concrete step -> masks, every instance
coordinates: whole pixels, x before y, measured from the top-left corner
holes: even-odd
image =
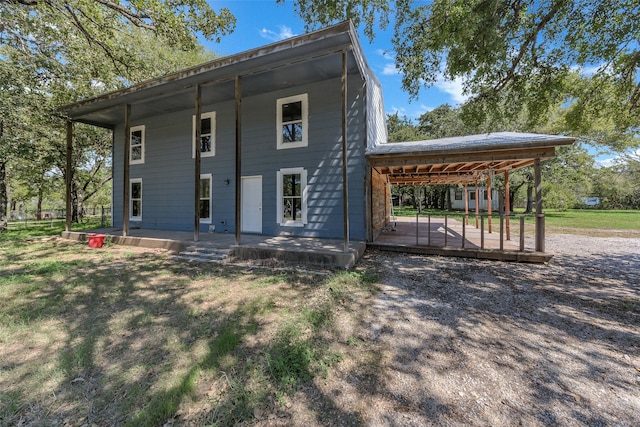
[[[197,253],[204,254],[211,254],[230,255],[232,249],[228,248],[223,248],[204,246],[197,246],[193,245],[186,248],[183,252]]]
[[[207,246],[193,245],[188,247],[172,258],[180,261],[193,262],[221,262],[229,258],[232,249],[226,248],[220,248]]]

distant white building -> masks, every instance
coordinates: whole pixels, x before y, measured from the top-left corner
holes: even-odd
[[[464,210],[465,208],[464,192],[465,192],[464,188],[450,188],[451,206],[453,210]],[[479,193],[479,209],[483,211],[488,211],[488,192],[486,187],[478,187]],[[476,207],[476,199],[475,186],[468,186],[468,196],[469,200],[468,207],[470,211],[474,211]],[[497,189],[492,189],[492,210],[497,211],[499,208],[499,193]]]

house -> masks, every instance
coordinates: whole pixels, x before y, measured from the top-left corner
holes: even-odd
[[[345,22],[329,28],[225,58],[60,108],[74,121],[113,129],[113,223],[118,226],[160,229],[331,238],[343,238],[346,224],[351,239],[366,239],[364,173],[366,143],[385,141],[386,131],[380,84],[367,65],[351,22]]]
[[[477,202],[479,210],[486,211],[488,210],[489,191],[486,186],[478,186],[478,199],[476,200],[475,186],[467,186],[466,191],[466,196],[469,201],[465,204],[465,187],[453,187],[449,189],[450,194],[451,206],[452,210],[464,210],[466,209],[475,210]],[[493,211],[498,211],[499,207],[500,197],[498,190],[494,189],[491,190],[491,205]]]
[[[232,234],[238,246],[245,235],[283,236],[342,240],[344,252],[349,252],[351,242],[372,242],[389,221],[388,203],[391,184],[406,182],[430,183],[434,176],[471,180],[487,168],[499,171],[525,166],[554,155],[554,146],[573,142],[572,138],[505,135],[478,136],[482,146],[451,145],[450,155],[442,155],[442,145],[437,142],[387,144],[386,124],[381,85],[367,64],[352,23],[344,23],[210,62],[59,108],[68,119],[67,134],[68,159],[73,148],[73,122],[81,122],[113,130],[113,224],[126,236],[134,229],[193,231],[193,240],[198,241],[201,233]],[[70,185],[67,181],[67,208],[70,212]]]

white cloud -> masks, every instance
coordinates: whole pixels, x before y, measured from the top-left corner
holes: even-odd
[[[626,154],[618,155],[610,158],[598,159],[597,157],[595,163],[596,167],[611,167],[611,166],[624,164],[627,160],[627,157],[636,158],[640,159],[640,149],[628,152]]]
[[[260,31],[260,36],[268,40],[274,41],[278,41],[289,38],[293,37],[296,35],[291,28],[284,25],[279,25],[278,28],[280,30],[276,31],[270,30],[266,28],[262,28]]]
[[[383,75],[396,75],[400,74],[399,70],[396,67],[395,63],[390,62],[384,65],[382,72]]]
[[[389,51],[381,49],[377,49],[376,52],[377,54],[381,56],[385,59],[389,61],[395,61],[395,54]]]
[[[450,96],[455,103],[460,104],[464,103],[470,96],[463,93],[463,78],[458,77],[453,80],[449,80],[442,77],[433,85],[438,89],[450,95]]]

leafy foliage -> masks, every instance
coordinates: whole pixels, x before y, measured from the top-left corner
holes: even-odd
[[[346,0],[320,3],[309,0],[295,0],[297,11],[310,27],[350,18],[358,25],[363,25],[368,36],[373,39],[376,27],[385,28],[393,19],[396,66],[402,74],[404,88],[416,97],[421,87],[434,85],[442,77],[449,79],[463,78],[465,93],[473,96],[464,107],[466,123],[497,122],[523,117],[528,125],[540,125],[561,106],[564,110],[562,117],[564,130],[575,135],[584,135],[596,142],[615,145],[616,149],[640,145],[637,135],[640,121],[640,4],[635,0],[434,0],[426,3],[407,0]]]

